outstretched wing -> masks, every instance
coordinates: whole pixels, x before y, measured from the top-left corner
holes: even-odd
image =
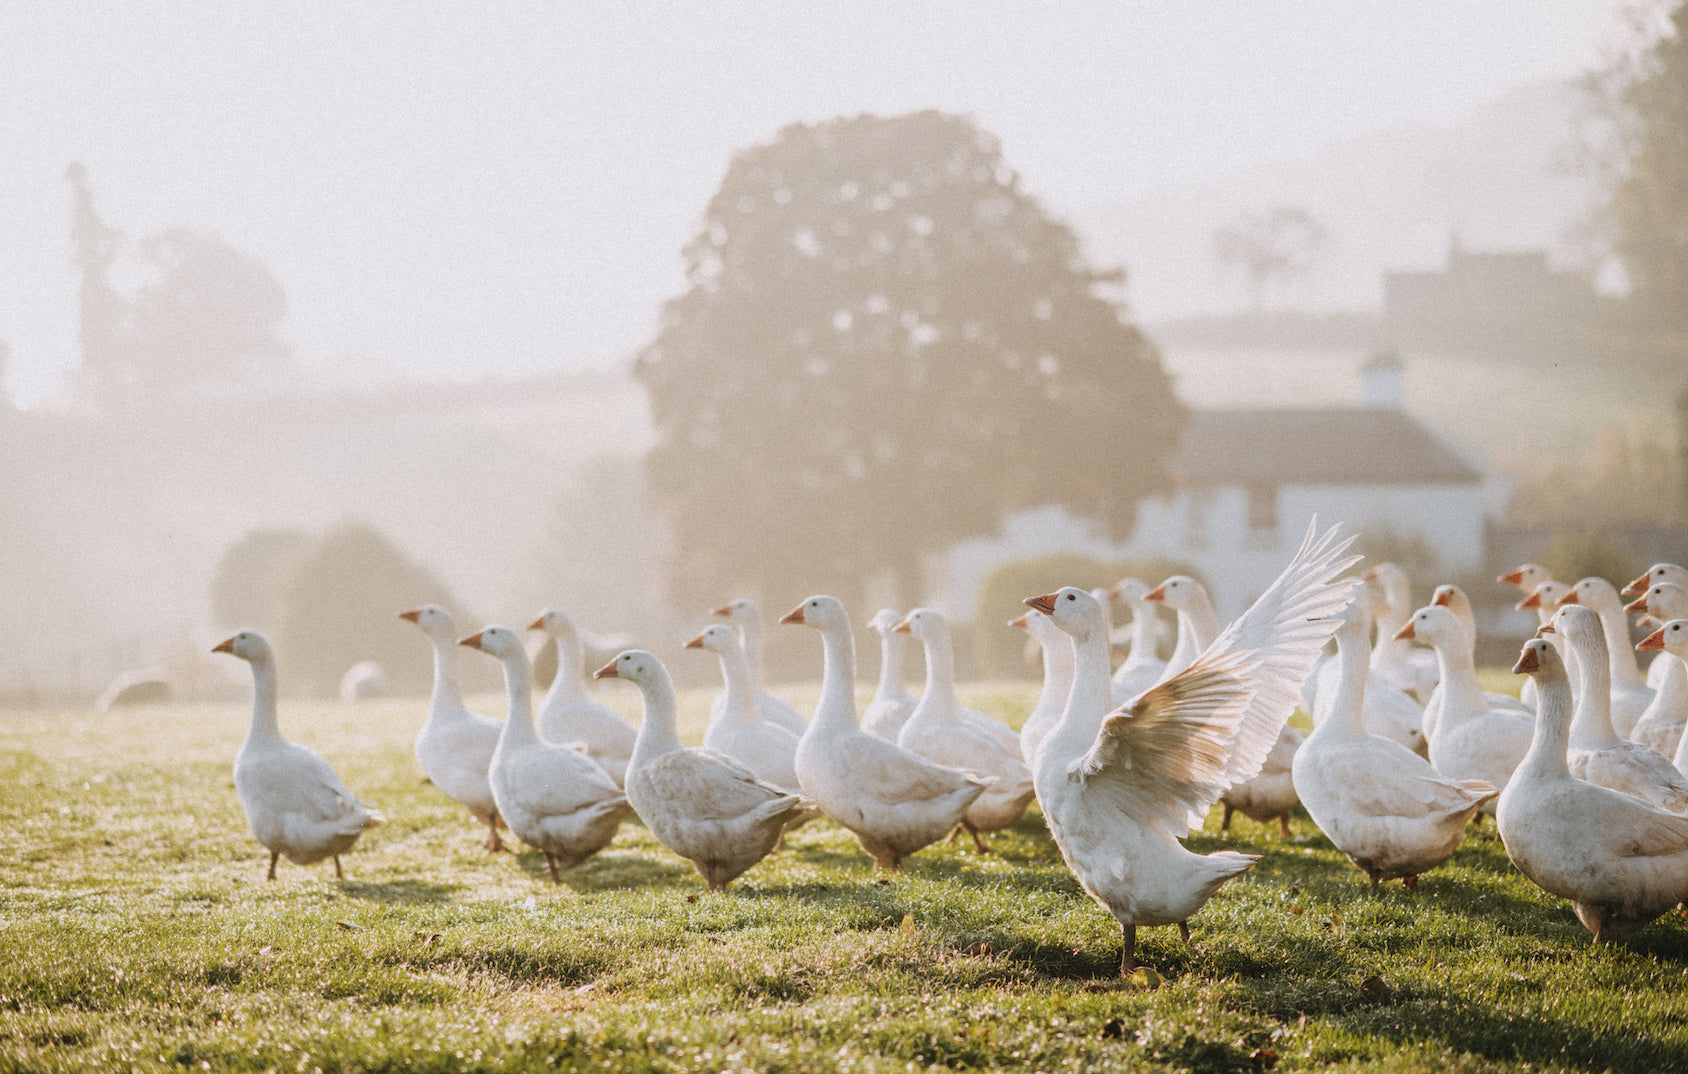
[[[1185,671],[1154,687],[1104,719],[1093,748],[1073,765],[1069,775],[1111,798],[1122,811],[1144,825],[1196,827],[1226,787],[1257,774],[1298,701],[1299,687],[1335,629],[1354,582],[1332,580],[1359,559],[1342,555],[1352,538],[1338,540],[1335,527],[1316,539],[1311,525],[1300,551],[1264,594]]]

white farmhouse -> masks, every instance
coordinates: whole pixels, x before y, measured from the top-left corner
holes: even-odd
[[[1352,532],[1420,541],[1435,555],[1440,579],[1482,568],[1488,520],[1504,511],[1512,486],[1470,449],[1453,442],[1402,410],[1401,365],[1392,354],[1370,360],[1362,371],[1362,405],[1348,408],[1195,410],[1169,466],[1171,492],[1142,500],[1134,532],[1126,542],[1107,542],[1096,525],[1047,506],[1008,519],[999,536],[960,543],[947,556],[943,607],[969,620],[984,575],[1002,563],[1068,550],[1101,558],[1171,560],[1190,564],[1205,580],[1222,622],[1238,614],[1267,586],[1293,554],[1315,514],[1322,527],[1341,521]]]

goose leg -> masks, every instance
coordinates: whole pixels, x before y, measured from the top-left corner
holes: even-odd
[[[276,879],[276,866],[280,855],[279,852],[272,851],[270,857],[269,865],[266,880],[273,881]]]
[[[1292,834],[1288,819],[1287,813],[1279,815],[1280,836],[1285,841],[1292,839]]]
[[[1191,939],[1191,934],[1188,925],[1186,921],[1179,921],[1177,925],[1181,939],[1184,943],[1189,943]]]
[[[337,880],[343,880],[344,878],[342,867],[339,856],[335,854],[332,859],[335,871],[335,876]]]
[[[1419,880],[1417,874],[1407,876],[1402,878],[1403,887],[1410,889],[1417,888]]]
[[[486,822],[489,832],[488,838],[483,845],[488,853],[498,853],[507,849],[500,837],[498,831],[500,819],[498,814],[495,812],[489,816]]]
[[[958,824],[952,830],[945,842],[946,847],[953,845],[958,841],[963,828],[963,824]]]
[[[1135,936],[1136,930],[1135,923],[1122,923],[1122,952],[1119,972],[1121,977],[1128,976],[1136,970],[1137,964],[1135,957]]]
[[[561,884],[561,879],[556,857],[552,854],[546,851],[545,858],[547,867],[551,880],[556,884]]]
[[[1234,806],[1225,803],[1221,826],[1221,835],[1227,835],[1234,811]]]
[[[978,831],[972,825],[964,823],[964,826],[973,839],[977,853],[982,854],[989,854],[989,849],[983,842]]]

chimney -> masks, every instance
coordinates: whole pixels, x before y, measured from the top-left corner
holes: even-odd
[[[1404,409],[1404,365],[1394,348],[1385,348],[1375,352],[1361,368],[1361,405],[1367,409],[1400,411]]]

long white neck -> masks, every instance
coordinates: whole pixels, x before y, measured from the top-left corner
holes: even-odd
[[[522,745],[539,739],[534,722],[532,703],[532,666],[525,653],[518,648],[500,657],[506,682],[508,701],[508,714],[500,735],[500,744]]]
[[[1166,677],[1170,677],[1188,668],[1196,659],[1217,638],[1219,631],[1217,619],[1210,604],[1204,594],[1197,594],[1188,601],[1188,607],[1177,608],[1178,636],[1174,653],[1168,664]]]
[[[1044,620],[1047,625],[1035,632],[1042,650],[1043,684],[1039,699],[1025,722],[1029,724],[1055,718],[1064,710],[1071,692],[1075,673],[1075,652],[1073,644],[1066,634]]]
[[[1476,674],[1474,663],[1466,643],[1466,636],[1455,620],[1454,629],[1441,632],[1432,642],[1438,665],[1443,714],[1459,716],[1483,712],[1489,707]]]
[[[1550,778],[1570,779],[1566,751],[1573,735],[1572,698],[1569,681],[1562,667],[1550,669],[1536,675],[1537,715],[1530,747],[1519,769],[1535,779]]]
[[[905,641],[905,637],[887,629],[880,629],[881,644],[881,664],[879,677],[874,696],[875,701],[899,700],[910,697],[902,679],[902,669]]]
[[[432,691],[431,695],[430,718],[441,712],[456,712],[464,707],[460,688],[458,683],[456,661],[456,641],[430,631],[428,635],[434,651]]]
[[[725,688],[724,694],[725,698],[722,717],[741,723],[753,723],[760,722],[751,670],[746,654],[741,645],[730,645],[717,651],[721,666]]]
[[[1132,644],[1125,663],[1136,666],[1157,660],[1157,618],[1153,603],[1136,600],[1133,604],[1134,615],[1131,626]]]
[[[1570,746],[1577,749],[1602,749],[1617,745],[1620,741],[1611,720],[1611,687],[1610,666],[1606,654],[1600,651],[1605,645],[1604,637],[1589,630],[1569,639],[1577,655],[1579,683],[1575,701],[1575,712],[1570,729]]]
[[[745,617],[739,625],[742,640],[754,691],[759,694],[765,687],[764,664],[764,638],[759,614]]]
[[[682,748],[678,732],[677,701],[672,682],[665,668],[658,666],[652,668],[637,683],[641,691],[643,714],[632,756],[629,762],[629,769],[641,767],[656,757]]]
[[[277,673],[273,654],[263,653],[249,661],[252,670],[254,691],[252,718],[245,744],[252,745],[285,741],[279,731],[277,712]]]
[[[823,646],[823,676],[821,694],[810,729],[819,732],[859,728],[854,696],[855,654],[853,637],[847,622],[820,628]]]
[[[1637,656],[1630,638],[1627,619],[1620,606],[1604,603],[1597,609],[1606,643],[1610,685],[1624,690],[1645,685],[1645,679],[1640,671]]]
[[[936,705],[946,712],[953,711],[956,706],[956,695],[953,650],[947,626],[936,622],[927,624],[925,633],[922,637],[926,667],[924,692],[920,700],[920,707],[929,709]]]
[[[581,699],[587,695],[583,678],[584,653],[582,644],[577,633],[571,629],[558,632],[552,636],[556,649],[556,671],[542,704],[548,710],[555,704]]]
[[[1324,738],[1337,739],[1357,739],[1366,736],[1363,720],[1364,696],[1371,654],[1368,643],[1369,617],[1359,616],[1352,620],[1346,618],[1336,632],[1338,677],[1332,703],[1314,733]]]
[[[1386,600],[1375,601],[1375,620],[1378,633],[1371,657],[1371,664],[1373,668],[1398,666],[1410,646],[1405,639],[1396,640],[1394,636],[1405,623],[1407,616]]]
[[[1045,757],[1060,758],[1063,767],[1089,750],[1093,743],[1102,718],[1113,708],[1108,643],[1098,616],[1096,621],[1088,624],[1082,633],[1073,635],[1074,667],[1072,684],[1061,720],[1039,748],[1039,761]]]

